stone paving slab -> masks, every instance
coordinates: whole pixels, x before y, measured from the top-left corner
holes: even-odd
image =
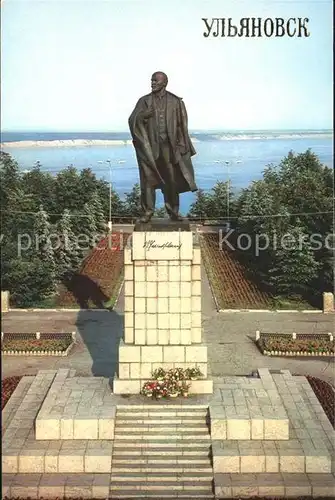
[[[334,456],[334,431],[310,385],[305,377],[293,377],[289,372],[284,370],[279,373],[265,373],[266,378],[271,375],[281,397],[290,420],[289,435],[289,441],[212,441],[215,490],[218,498],[230,498],[248,495],[271,496],[335,496],[335,482],[332,470],[332,460]]]
[[[290,440],[289,442],[277,441],[212,441],[213,459],[213,467],[215,472],[236,473],[260,473],[265,472],[272,473],[276,472],[305,473],[331,473],[332,466],[331,461],[331,453],[325,448],[312,448],[304,449],[299,440]]]
[[[243,377],[224,377],[216,384],[220,397],[215,399],[210,405],[210,411],[212,439],[221,439],[238,440],[281,439],[285,440],[289,439],[289,419],[280,394],[268,370],[258,369],[259,378]]]
[[[314,498],[319,497],[327,497],[334,498],[335,490],[335,478],[333,474],[302,474],[286,473],[234,474],[220,473],[214,475],[216,498],[235,498],[259,496],[260,497],[310,497]]]
[[[17,449],[23,446],[29,434],[33,428],[34,422],[40,407],[48,391],[57,372],[53,370],[40,370],[25,393],[24,389],[22,387],[22,393],[19,392],[17,398],[20,399],[20,404],[14,415],[8,424],[2,438],[3,445],[3,449],[10,448]]]
[[[335,488],[335,478],[333,474],[278,474],[215,474],[215,493],[217,498],[239,498],[247,496],[297,497],[302,496],[334,498]],[[6,496],[10,498],[20,497],[25,498],[29,496],[32,499],[48,498],[53,499],[57,497],[76,498],[80,497],[87,498],[109,498],[111,474],[2,474],[2,499]],[[159,494],[163,493],[165,488],[161,488]],[[130,489],[128,484],[128,499]]]
[[[100,377],[76,377],[68,378],[63,376],[55,379],[45,399],[36,419],[36,440],[80,439],[114,439],[114,423],[116,407],[111,397],[111,392],[108,379]]]
[[[41,498],[46,499],[65,498],[99,498],[104,499],[109,498],[110,480],[110,474],[38,474],[3,474],[2,479],[2,499],[6,496],[13,498],[17,497],[26,498],[37,499]]]
[[[314,448],[326,448],[333,457],[335,450],[335,431],[308,381],[305,377],[300,377],[292,376],[288,370],[282,370],[282,374],[272,374],[273,378],[281,395],[285,409],[289,417],[291,426],[290,435],[299,439],[305,449]]]
[[[25,397],[35,378],[35,376],[23,376],[10,398],[5,407],[2,411],[2,434],[3,434],[12,420],[22,401],[24,397]]]

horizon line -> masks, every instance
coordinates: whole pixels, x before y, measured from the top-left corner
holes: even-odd
[[[262,131],[271,132],[278,132],[297,131],[301,132],[308,131],[316,131],[314,132],[323,131],[329,131],[333,132],[335,130],[332,128],[278,128],[250,129],[243,128],[237,129],[220,129],[216,128],[210,129],[211,128],[203,129],[196,128],[194,129],[189,129],[189,133],[206,132],[264,132]],[[130,134],[129,130],[106,130],[102,129],[90,130],[76,130],[78,129],[60,130],[55,129],[39,130],[30,129],[26,130],[18,130],[2,129],[1,134],[6,133],[125,133]]]

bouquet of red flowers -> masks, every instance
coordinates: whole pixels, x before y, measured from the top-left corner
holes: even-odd
[[[148,381],[143,385],[142,390],[142,394],[147,396],[148,397],[154,397],[159,398],[164,397],[168,395],[168,388],[166,382],[164,381],[152,380],[154,381]]]

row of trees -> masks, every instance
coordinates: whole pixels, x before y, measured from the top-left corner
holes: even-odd
[[[8,153],[0,151],[1,243],[2,257],[1,262],[2,288],[10,291],[12,302],[20,306],[28,306],[54,295],[58,284],[79,268],[85,254],[108,232],[107,223],[109,216],[109,183],[104,180],[97,179],[94,173],[88,168],[79,172],[71,166],[61,171],[55,176],[42,171],[42,166],[38,164],[30,171],[26,173],[21,172],[17,163]],[[123,201],[113,189],[111,195],[112,215],[119,217],[137,217],[140,213],[140,188],[137,183]],[[155,215],[162,215],[162,210],[157,210]]]
[[[295,155],[291,152],[277,166],[271,165],[266,168],[261,180],[253,182],[238,194],[229,189],[229,213],[233,230],[228,240],[236,249],[236,254],[247,264],[247,268],[266,286],[270,287],[276,294],[317,294],[332,287],[333,271],[332,250],[323,243],[332,230],[333,179],[331,170],[320,163],[318,157],[309,150],[304,153]],[[17,163],[6,152],[0,152],[1,210],[2,288],[9,290],[16,305],[29,305],[54,293],[58,283],[67,274],[78,269],[87,249],[87,245],[70,244],[78,241],[78,235],[85,236],[90,248],[94,245],[93,234],[106,235],[109,215],[109,183],[98,178],[89,168],[79,172],[72,166],[59,172],[56,176],[43,172],[40,164],[25,174],[21,172]],[[212,219],[221,219],[227,216],[228,184],[218,181],[210,192],[199,190],[195,201],[190,208],[188,216]],[[112,216],[136,218],[140,213],[140,186],[136,184],[123,201],[113,189],[111,199]],[[304,240],[302,245],[283,245],[279,242],[288,235],[296,241]],[[237,243],[248,235],[251,244],[242,251]],[[318,235],[323,244],[317,249],[311,242],[310,235]],[[156,210],[156,216],[165,216],[165,208]]]
[[[291,295],[299,294],[309,298],[320,297],[322,292],[333,288],[334,270],[333,248],[335,243],[333,221],[333,174],[330,168],[323,166],[315,154],[309,150],[300,154],[289,153],[278,166],[270,165],[265,169],[262,180],[255,181],[237,195],[230,193],[230,210],[232,226],[234,230],[229,241],[236,244],[236,253],[258,280],[276,294]],[[199,190],[195,203],[191,206],[190,215],[211,218],[218,218],[227,213],[227,184],[219,181],[209,194]],[[238,249],[237,240],[245,249]]]

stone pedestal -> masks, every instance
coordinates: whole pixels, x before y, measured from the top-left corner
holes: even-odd
[[[125,325],[124,340],[119,347],[119,371],[113,386],[114,393],[121,394],[129,393],[134,394],[139,393],[144,382],[152,378],[152,371],[160,367],[167,369],[179,367],[184,368],[198,366],[204,375],[204,379],[191,386],[190,392],[202,393],[212,393],[212,381],[207,380],[207,347],[201,345],[201,261],[200,248],[196,236],[192,234],[188,223],[168,223],[157,220],[149,224],[136,226],[125,251]]]

